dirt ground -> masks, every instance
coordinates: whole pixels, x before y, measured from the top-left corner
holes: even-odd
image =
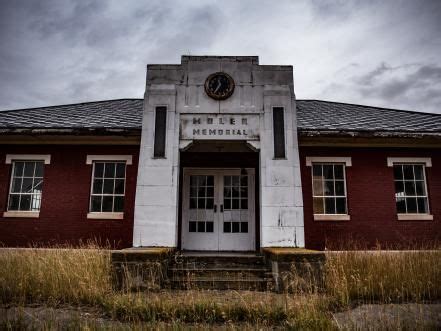
[[[109,319],[98,311],[90,308],[74,308],[70,307],[60,308],[52,308],[41,306],[29,306],[27,307],[0,307],[0,328],[23,329],[59,329],[63,330],[84,328],[114,330],[149,329],[179,329],[189,327],[194,330],[215,329],[259,329],[267,329],[263,326],[230,324],[220,325],[187,325],[168,323],[147,323],[137,324],[121,322]],[[378,305],[362,305],[350,310],[333,314],[334,322],[339,329],[346,330],[356,329],[363,330],[408,329],[441,329],[441,303],[435,304],[400,304]]]

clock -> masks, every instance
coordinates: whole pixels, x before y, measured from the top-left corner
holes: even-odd
[[[205,90],[208,96],[216,100],[225,100],[233,94],[235,86],[234,81],[231,76],[223,72],[217,72],[208,76],[205,82]]]

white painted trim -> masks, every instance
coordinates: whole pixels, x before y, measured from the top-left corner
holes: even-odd
[[[308,157],[307,155],[306,160],[306,165],[308,166],[312,166],[312,163],[343,163],[348,167],[352,166],[352,164],[351,157]]]
[[[90,219],[116,219],[121,220],[119,219],[124,219],[124,213],[122,212],[118,213],[108,212],[90,212],[87,214],[87,218]]]
[[[7,154],[6,157],[6,164],[11,164],[13,160],[14,161],[17,160],[38,161],[44,161],[44,164],[50,164],[51,159],[51,155],[49,154]]]
[[[398,220],[401,221],[406,221],[423,220],[433,220],[433,215],[429,214],[418,214],[412,213],[414,214],[397,214]]]
[[[432,167],[432,162],[430,157],[426,158],[422,157],[388,157],[387,160],[387,166],[392,168],[395,163],[410,163],[417,164],[417,163],[421,164],[425,164],[426,167]]]
[[[90,165],[91,164],[95,161],[126,161],[127,166],[128,165],[132,165],[132,155],[87,155],[86,164]]]
[[[3,213],[3,217],[20,218],[39,218],[39,216],[40,212],[38,211],[7,211]]]
[[[349,221],[350,219],[350,215],[346,214],[314,214],[314,220],[317,221]]]

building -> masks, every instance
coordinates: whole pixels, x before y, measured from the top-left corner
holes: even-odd
[[[0,242],[7,246],[19,246],[76,243],[96,240],[117,247],[166,246],[185,250],[252,251],[267,247],[345,248],[354,245],[413,246],[438,242],[441,238],[441,115],[314,100],[295,100],[292,66],[259,65],[256,57],[183,56],[180,65],[148,65],[145,98],[113,100],[0,112]]]

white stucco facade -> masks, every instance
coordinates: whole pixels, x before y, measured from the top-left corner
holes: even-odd
[[[183,56],[180,65],[148,65],[136,196],[133,243],[135,247],[148,246],[177,247],[178,241],[179,175],[180,167],[179,152],[189,146],[196,140],[236,140],[245,141],[259,153],[260,235],[257,239],[261,247],[304,247],[303,208],[298,151],[295,98],[292,66],[258,65],[258,57],[235,57]],[[234,93],[227,100],[218,101],[209,97],[204,90],[204,84],[208,76],[215,72],[225,72],[233,78],[235,85]],[[167,106],[166,152],[164,158],[155,158],[153,154],[155,122],[155,109],[159,106]],[[285,140],[286,158],[274,159],[273,107],[284,107]],[[203,124],[209,118],[213,122],[212,131],[204,130]]]

